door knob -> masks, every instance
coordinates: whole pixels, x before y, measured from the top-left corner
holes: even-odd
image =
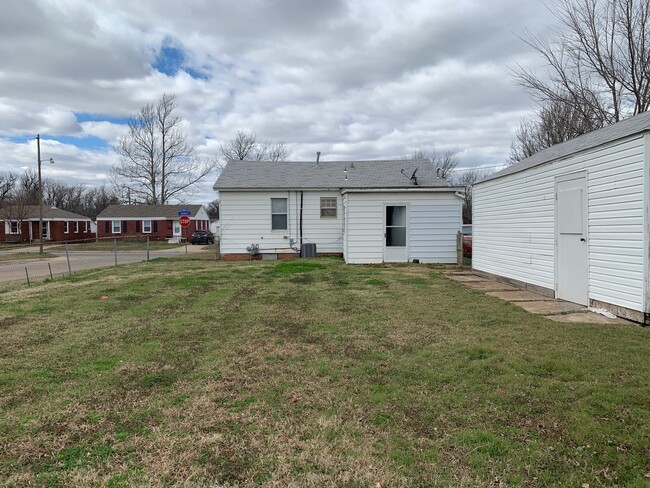
[[[586,238],[583,237],[581,238],[580,239],[581,242],[586,242]]]

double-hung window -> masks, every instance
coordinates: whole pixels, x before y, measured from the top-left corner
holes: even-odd
[[[10,220],[5,222],[5,233],[8,234],[19,234],[20,230],[19,221],[15,220]]]
[[[287,198],[271,198],[271,226],[272,230],[288,230],[287,202]]]
[[[74,233],[79,233],[79,223],[80,222],[76,221],[74,223]]]
[[[151,220],[143,220],[142,223],[142,232],[145,233],[151,233]]]
[[[336,218],[337,214],[337,197],[320,197],[320,218],[326,218],[331,217]]]
[[[117,220],[113,220],[112,223],[112,233],[115,234],[117,233],[121,233],[121,221]]]
[[[69,232],[69,223],[68,221],[64,221],[63,224],[63,232],[66,234],[70,233]]]

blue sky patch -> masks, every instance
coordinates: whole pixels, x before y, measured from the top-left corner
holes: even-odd
[[[185,72],[195,79],[210,80],[207,67],[194,68],[187,65],[188,58],[182,47],[175,40],[170,37],[166,37],[163,41],[161,48],[157,55],[152,67],[158,71],[169,76],[175,76],[181,70]]]
[[[102,114],[97,114],[82,112],[75,112],[74,114],[76,118],[79,123],[91,121],[102,122],[107,122],[115,124],[124,125],[128,124],[129,118],[127,117],[113,117]]]
[[[183,50],[169,45],[163,45],[153,65],[154,69],[169,76],[174,76],[179,70],[182,67],[185,60],[185,56]]]
[[[107,141],[98,137],[92,136],[77,137],[67,136],[42,136],[42,139],[54,140],[64,144],[71,145],[84,150],[104,150],[109,148]]]

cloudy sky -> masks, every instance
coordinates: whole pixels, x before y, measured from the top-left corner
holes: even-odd
[[[124,131],[126,119],[144,104],[158,100],[163,93],[175,94],[188,136],[205,158],[217,158],[219,145],[240,129],[253,131],[261,138],[284,140],[295,160],[313,160],[319,150],[324,160],[398,158],[421,146],[458,151],[462,167],[499,165],[506,160],[512,135],[520,119],[535,107],[525,92],[514,84],[508,69],[516,65],[533,66],[540,61],[518,37],[528,31],[537,34],[546,32],[558,23],[541,1],[531,0],[420,0],[130,0],[5,0],[0,15],[0,172],[36,167],[35,134],[42,134],[42,158],[55,158],[56,165],[44,167],[44,175],[67,182],[94,185],[109,183],[109,169],[117,158],[110,148]],[[210,175],[193,200],[201,203],[212,200],[215,175]]]

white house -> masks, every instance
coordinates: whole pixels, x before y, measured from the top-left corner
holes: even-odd
[[[644,113],[545,150],[478,183],[473,191],[473,269],[486,274],[501,277],[549,296],[581,304],[607,309],[620,316],[644,323],[650,323],[650,273],[649,269],[650,205],[650,113]]]
[[[347,263],[370,263],[419,261],[425,263],[456,263],[456,237],[461,225],[461,199],[445,180],[437,177],[432,164],[421,161],[274,162],[229,161],[213,187],[220,194],[221,252],[225,259],[247,259],[258,254],[276,257],[295,256],[304,244],[315,244],[317,253],[343,255]]]

